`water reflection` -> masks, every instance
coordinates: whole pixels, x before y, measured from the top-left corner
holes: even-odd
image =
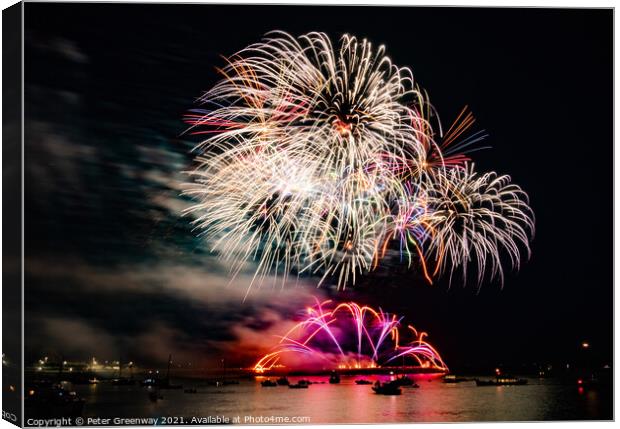
[[[472,382],[446,384],[438,380],[417,379],[420,389],[404,387],[402,396],[383,396],[374,394],[369,385],[355,385],[355,377],[343,377],[339,385],[329,385],[324,377],[306,377],[313,381],[325,384],[313,384],[307,389],[290,389],[284,385],[265,389],[255,380],[242,381],[239,385],[219,387],[210,386],[194,381],[182,381],[186,388],[197,388],[197,394],[186,394],[181,390],[162,391],[164,399],[154,403],[148,400],[147,390],[138,386],[114,386],[104,383],[87,386],[76,386],[77,392],[87,400],[84,411],[85,417],[153,417],[165,415],[205,417],[216,416],[241,417],[241,423],[245,416],[309,416],[311,423],[453,422],[466,421],[522,421],[596,419],[612,419],[611,392],[582,390],[572,385],[561,385],[549,380],[530,379],[529,384],[524,386],[478,387]],[[290,376],[291,383],[295,383],[300,379]]]

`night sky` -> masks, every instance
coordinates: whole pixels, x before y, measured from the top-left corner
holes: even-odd
[[[603,362],[611,361],[613,314],[612,255],[612,10],[491,9],[363,7],[243,7],[188,5],[25,4],[26,142],[26,361],[48,352],[77,357],[131,358],[140,362],[165,362],[168,352],[207,366],[232,350],[240,364],[251,364],[268,335],[281,333],[289,318],[313,296],[354,299],[406,316],[407,320],[426,331],[448,365],[455,367],[571,361],[582,340],[590,341],[593,353]],[[189,151],[199,139],[183,134],[182,116],[218,78],[214,67],[225,64],[219,55],[231,55],[275,28],[298,35],[310,31],[324,31],[335,40],[345,32],[385,45],[394,63],[411,68],[418,84],[427,91],[445,126],[468,104],[477,119],[475,130],[487,130],[490,149],[473,154],[477,170],[509,174],[530,196],[537,222],[531,257],[517,273],[509,273],[502,288],[498,283],[470,284],[442,281],[431,287],[413,272],[394,268],[374,274],[343,293],[315,288],[311,279],[283,291],[260,290],[242,302],[250,272],[241,274],[228,288],[227,267],[209,254],[207,244],[197,237],[181,213],[191,202],[179,195],[192,159]]]

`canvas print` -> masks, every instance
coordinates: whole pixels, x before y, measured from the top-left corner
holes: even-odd
[[[22,353],[3,346],[4,398],[22,398],[24,426],[80,426],[258,424],[288,425],[603,420],[613,420],[612,63],[613,10],[609,9],[479,8],[380,6],[272,6],[182,4],[24,3],[23,88],[23,385],[14,378]]]

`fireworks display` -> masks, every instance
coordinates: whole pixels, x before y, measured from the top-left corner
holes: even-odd
[[[413,326],[407,325],[402,335],[402,318],[351,302],[336,305],[327,300],[307,308],[305,318],[288,331],[280,340],[275,349],[261,358],[253,367],[256,372],[261,373],[282,365],[283,360],[289,359],[296,366],[311,364],[320,365],[330,368],[349,369],[370,369],[385,366],[399,366],[407,361],[407,365],[440,371],[448,370],[437,351],[425,339],[426,333],[417,331]],[[411,339],[402,345],[405,337]]]
[[[252,260],[256,262],[256,273],[252,282],[262,284],[267,277],[281,280],[283,286],[288,274],[317,276],[340,287],[355,283],[357,277],[378,267],[392,248],[398,250],[403,261],[419,270],[430,283],[442,273],[451,276],[459,269],[465,281],[468,267],[475,267],[479,285],[484,278],[503,280],[502,263],[518,268],[523,253],[530,254],[529,241],[534,231],[533,213],[529,207],[527,195],[506,176],[476,172],[468,155],[482,136],[478,133],[462,140],[462,136],[475,120],[465,109],[448,132],[443,134],[426,95],[415,85],[410,69],[398,67],[386,56],[384,48],[345,34],[335,47],[324,33],[310,33],[296,38],[281,32],[274,32],[229,58],[227,66],[219,71],[225,78],[200,98],[201,107],[185,115],[191,133],[206,137],[195,149],[197,166],[191,173],[195,181],[187,192],[197,202],[186,212],[193,215],[196,228],[202,232],[214,252],[230,262],[232,275],[238,274]]]

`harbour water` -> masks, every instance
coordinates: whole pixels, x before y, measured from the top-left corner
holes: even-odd
[[[76,392],[86,400],[83,414],[84,418],[158,418],[158,424],[172,423],[183,424],[217,422],[218,417],[228,419],[232,423],[250,424],[283,422],[312,424],[335,423],[461,422],[494,421],[612,420],[612,395],[610,386],[584,390],[569,384],[563,384],[553,379],[530,378],[525,386],[477,387],[473,381],[450,384],[442,383],[440,379],[416,378],[419,388],[403,387],[401,396],[382,396],[373,393],[370,386],[354,384],[357,377],[344,377],[340,384],[325,383],[327,377],[304,377],[320,384],[313,384],[307,389],[291,389],[286,386],[262,387],[259,380],[241,380],[238,385],[214,386],[195,380],[177,380],[184,385],[182,390],[160,390],[163,398],[153,402],[149,397],[149,389],[138,386],[115,386],[107,383],[75,386]],[[196,393],[186,393],[184,389],[196,389]],[[290,381],[294,383],[297,379],[291,376]]]

